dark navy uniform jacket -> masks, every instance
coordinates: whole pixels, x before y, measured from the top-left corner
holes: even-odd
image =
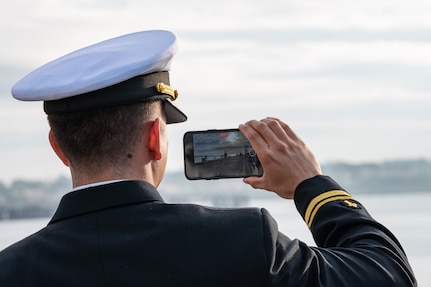
[[[64,196],[54,216],[47,227],[0,252],[0,286],[80,286],[267,286],[415,286],[416,282],[405,255],[399,243],[389,231],[373,219],[362,206],[329,177],[317,176],[300,184],[295,193],[296,206],[314,236],[317,247],[310,247],[298,240],[293,240],[278,231],[276,223],[265,209],[250,208],[234,209],[219,209],[187,204],[168,204],[164,202],[155,188],[146,182],[134,181],[119,182],[72,192]]]

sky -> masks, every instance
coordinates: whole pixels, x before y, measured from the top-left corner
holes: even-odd
[[[431,2],[418,0],[403,1],[395,0],[368,1],[336,0],[321,1],[303,0],[275,0],[271,1],[241,0],[200,1],[196,0],[130,0],[37,0],[2,0],[0,4],[0,77],[0,181],[9,182],[15,179],[36,179],[49,180],[69,173],[52,152],[47,139],[49,128],[40,102],[20,102],[13,99],[10,93],[11,86],[28,73],[40,66],[67,53],[94,43],[125,34],[143,30],[162,29],[173,31],[178,36],[179,50],[173,61],[170,74],[172,86],[180,92],[176,103],[190,118],[186,123],[169,126],[170,143],[168,171],[183,170],[182,136],[186,131],[236,127],[247,120],[275,116],[290,124],[312,149],[321,163],[338,161],[359,163],[404,159],[431,158],[431,80]]]

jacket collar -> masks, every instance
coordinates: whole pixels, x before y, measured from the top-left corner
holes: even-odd
[[[63,196],[55,213],[49,224],[72,217],[109,208],[133,204],[158,201],[163,202],[162,198],[154,186],[144,181],[131,181],[123,181],[102,185],[87,188],[71,192]]]

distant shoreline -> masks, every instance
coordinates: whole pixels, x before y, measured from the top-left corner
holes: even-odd
[[[415,160],[397,160],[378,163],[367,163],[357,164],[337,162],[321,165],[323,173],[332,177],[344,188],[352,194],[382,194],[431,192],[431,161],[423,159]],[[8,186],[0,182],[0,219],[11,219],[49,217],[54,213],[62,196],[71,190],[71,179],[63,176],[50,181],[18,179],[13,181]],[[167,172],[161,184],[158,189],[167,202],[178,203],[195,201],[208,203],[215,206],[221,206],[236,207],[245,205],[250,198],[271,197],[273,193],[259,192],[250,192],[251,188],[243,183],[241,179],[206,180],[188,181],[181,170],[176,172]]]

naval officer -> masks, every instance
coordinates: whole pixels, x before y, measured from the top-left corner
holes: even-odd
[[[260,158],[264,171],[263,177],[251,177],[243,180],[254,187],[271,191],[286,199],[293,199],[299,212],[313,235],[317,246],[313,247],[278,231],[276,222],[266,210],[257,208],[218,209],[188,204],[166,204],[157,190],[165,171],[168,145],[167,124],[185,122],[187,117],[172,102],[178,98],[178,93],[169,83],[170,64],[177,47],[176,36],[169,31],[144,31],[130,34],[98,43],[66,55],[35,70],[14,85],[11,92],[15,98],[25,101],[43,101],[50,127],[49,142],[61,161],[70,168],[74,188],[63,197],[54,215],[46,227],[0,252],[0,286],[283,286],[416,286],[416,282],[404,251],[393,234],[369,215],[363,205],[329,177],[322,175],[318,162],[310,150],[287,124],[278,119],[268,118],[259,121],[253,120],[241,125],[240,129],[250,141]]]

